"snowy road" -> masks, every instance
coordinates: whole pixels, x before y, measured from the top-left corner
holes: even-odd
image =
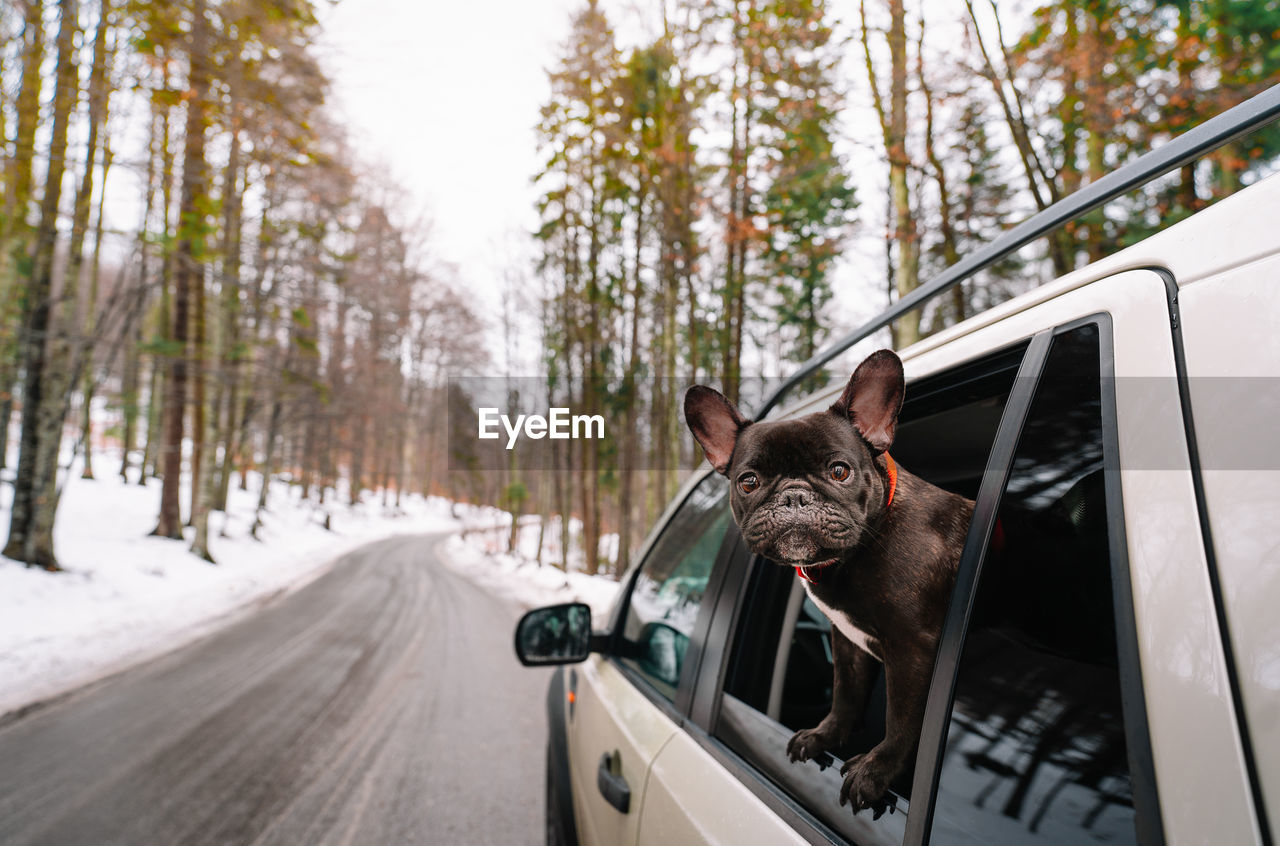
[[[264,611],[187,648],[146,664],[0,727],[0,842],[7,844],[204,843],[511,844],[542,843],[545,728],[544,694],[548,671],[520,668],[510,645],[518,609],[483,592],[436,560],[437,537],[402,537],[372,544],[347,555],[327,575]]]

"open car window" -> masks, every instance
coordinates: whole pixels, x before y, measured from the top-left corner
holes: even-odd
[[[908,772],[893,785],[899,810],[873,821],[869,812],[856,815],[838,805],[841,760],[869,750],[884,737],[885,696],[882,671],[877,681],[864,726],[825,768],[814,762],[790,763],[784,750],[793,732],[815,726],[830,710],[832,680],[831,625],[807,597],[791,569],[758,558],[753,561],[727,670],[724,691],[713,734],[837,835],[857,844],[901,844],[912,776]],[[1019,346],[910,384],[892,454],[901,465],[937,485],[971,498],[976,494],[1026,345]]]

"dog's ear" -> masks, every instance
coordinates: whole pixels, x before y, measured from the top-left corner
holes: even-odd
[[[857,367],[839,400],[831,407],[831,411],[850,420],[871,448],[875,455],[888,450],[893,441],[897,422],[905,391],[903,364],[895,353],[885,348],[872,354]]]
[[[726,475],[739,432],[751,422],[743,417],[733,403],[718,391],[702,385],[695,385],[686,392],[684,399],[685,419],[694,436],[705,452],[707,459],[718,473]]]

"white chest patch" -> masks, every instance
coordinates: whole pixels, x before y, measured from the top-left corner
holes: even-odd
[[[880,653],[880,645],[877,640],[855,626],[852,621],[847,615],[832,608],[824,603],[814,595],[809,584],[805,583],[804,588],[810,599],[814,604],[848,640],[861,649],[883,663],[883,659]]]

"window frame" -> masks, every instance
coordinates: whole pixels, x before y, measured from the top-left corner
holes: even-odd
[[[940,770],[954,698],[958,670],[986,549],[991,537],[1026,418],[1039,388],[1053,338],[1085,325],[1095,325],[1098,331],[1104,479],[1112,590],[1123,719],[1139,843],[1163,845],[1164,840],[1144,696],[1120,481],[1118,422],[1116,412],[1113,328],[1110,314],[1099,312],[1057,325],[1034,335],[1009,400],[975,506],[974,515],[958,568],[953,598],[944,621],[922,728],[912,792],[917,813],[908,817],[904,845],[925,846],[930,842]]]
[[[695,680],[698,676],[711,622],[712,612],[723,586],[730,555],[738,540],[738,528],[731,518],[716,555],[687,649],[673,700],[668,698],[643,674],[622,660],[625,623],[630,609],[631,597],[640,573],[669,528],[698,488],[717,474],[708,470],[692,478],[678,496],[676,503],[666,511],[627,574],[608,624],[607,642],[603,657],[669,718],[682,727],[688,714]]]
[[[950,603],[944,622],[927,703],[912,789],[914,814],[907,814],[903,844],[922,846],[929,843],[937,786],[959,664],[983,557],[991,537],[1022,430],[1039,387],[1054,336],[1091,323],[1098,329],[1104,463],[1113,601],[1124,724],[1139,840],[1145,844],[1164,844],[1164,839],[1144,695],[1121,491],[1116,410],[1113,329],[1110,314],[1098,312],[1044,329],[1027,338],[982,355],[994,357],[1017,345],[1026,346],[988,458]],[[735,526],[731,526],[708,592],[691,652],[697,647],[697,669],[682,727],[708,752],[811,843],[847,843],[804,806],[795,801],[757,767],[716,737],[734,637],[741,623],[755,561],[742,542]],[[974,359],[947,368],[944,372],[962,372],[974,364]],[[681,690],[689,679],[682,673]],[[921,378],[932,381],[939,373]]]
[[[700,658],[705,671],[698,674],[688,721],[683,727],[693,739],[808,841],[815,844],[846,844],[850,842],[784,791],[757,766],[714,735],[719,725],[725,683],[733,655],[734,635],[741,626],[754,571],[756,566],[774,566],[749,553],[733,525],[730,530],[736,541],[728,565],[724,567],[725,583],[720,585],[710,626],[714,633]],[[1022,423],[1039,382],[1039,377],[1053,332],[1051,328],[1029,338],[1024,337],[948,367],[942,372],[920,377],[916,384],[936,385],[947,374],[963,376],[962,382],[971,380],[974,370],[984,362],[994,363],[1022,347],[1022,354],[1001,422],[993,442],[984,477],[991,473],[1000,442],[1008,439],[1009,411],[1020,393],[1024,395],[1020,412],[1016,416],[1016,432],[1003,464],[1010,465]],[[910,824],[912,817],[908,814],[903,844],[912,843]]]

